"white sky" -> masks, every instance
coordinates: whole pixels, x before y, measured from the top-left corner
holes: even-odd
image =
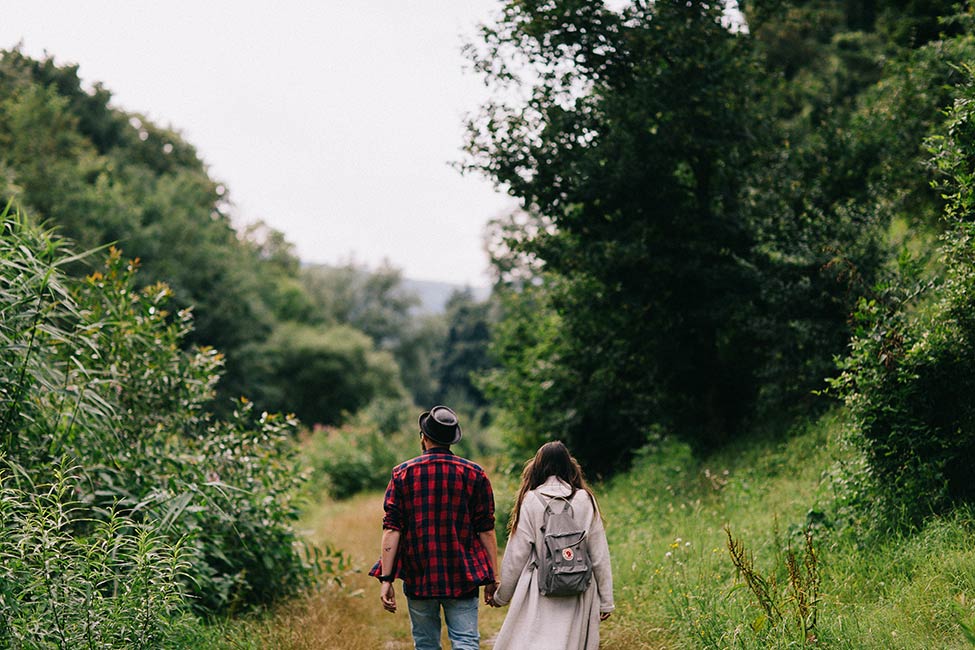
[[[61,0],[4,0],[0,20],[0,48],[9,49],[22,40],[25,52],[39,58],[46,50],[60,63],[78,63],[85,82],[101,81],[114,94],[115,105],[176,129],[195,146],[214,177],[228,185],[238,223],[262,220],[285,233],[304,261],[336,264],[353,260],[375,267],[385,258],[408,277],[485,285],[487,261],[480,238],[486,221],[515,205],[481,177],[463,177],[447,164],[461,157],[463,115],[476,109],[487,93],[476,75],[463,72],[462,36],[496,12],[497,0],[291,0],[259,2],[255,0]]]

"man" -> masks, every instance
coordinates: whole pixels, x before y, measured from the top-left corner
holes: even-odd
[[[481,466],[452,454],[450,447],[461,439],[462,433],[456,414],[447,406],[436,406],[418,416],[422,454],[394,468],[385,495],[381,558],[369,573],[381,581],[381,600],[385,611],[396,612],[396,600],[393,582],[397,577],[403,580],[416,650],[440,650],[440,613],[442,609],[452,647],[456,650],[477,650],[479,646],[478,617],[478,592],[481,585],[485,586],[485,603],[492,604],[498,576],[497,543],[494,528],[494,499],[491,484]]]

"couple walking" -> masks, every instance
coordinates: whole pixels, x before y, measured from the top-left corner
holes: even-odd
[[[418,417],[423,454],[394,468],[385,496],[381,558],[369,574],[380,579],[382,607],[392,613],[397,609],[394,579],[402,579],[416,650],[440,650],[441,610],[453,650],[479,649],[478,598],[481,585],[487,605],[511,605],[494,646],[496,650],[597,650],[599,642],[599,621],[607,619],[614,608],[609,553],[605,532],[594,497],[585,482],[579,465],[561,441],[544,444],[526,465],[512,515],[507,546],[499,575],[492,486],[481,466],[453,454],[450,449],[463,435],[455,413],[446,406],[437,406]],[[581,552],[563,549],[552,562],[581,561],[584,554],[591,567],[591,580],[581,593],[559,596],[542,593],[550,575],[546,542],[550,546],[553,513],[561,513],[560,522],[575,522],[585,543]]]

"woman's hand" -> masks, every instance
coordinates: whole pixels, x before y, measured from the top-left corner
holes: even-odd
[[[501,605],[497,604],[494,597],[500,585],[498,581],[485,585],[484,598],[486,604],[493,607],[500,607]]]
[[[604,621],[608,619],[611,616],[612,612],[601,612],[599,616],[600,621]]]

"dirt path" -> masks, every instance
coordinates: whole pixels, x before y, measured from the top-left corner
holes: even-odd
[[[302,525],[304,535],[321,548],[329,546],[343,550],[353,568],[341,577],[342,585],[321,590],[295,602],[279,611],[261,631],[263,646],[282,650],[412,650],[409,620],[400,584],[397,584],[397,598],[400,608],[396,614],[387,614],[380,605],[378,583],[366,573],[378,557],[381,532],[382,494],[367,494],[341,502],[324,501],[310,506]],[[617,593],[617,611],[605,628],[601,628],[601,649],[606,650],[665,650],[676,646],[667,630],[660,628],[649,628],[640,622],[646,618],[630,614],[634,606],[627,600],[627,588],[625,584]],[[482,603],[479,618],[482,648],[491,650],[507,609],[486,607]],[[450,650],[451,646],[444,630],[443,648]]]
[[[383,650],[409,650],[412,646],[408,615],[405,610],[405,598],[402,593],[401,584],[397,582],[397,596],[400,607],[396,614],[388,614],[380,607],[378,583],[365,574],[378,557],[382,515],[382,494],[366,494],[341,502],[324,502],[317,507],[311,507],[304,521],[306,537],[321,547],[328,545],[342,550],[350,558],[355,571],[344,578],[346,593],[355,594],[353,602],[341,603],[349,607],[349,615],[368,622],[368,627],[381,641]],[[491,608],[482,604],[479,618],[482,643],[481,648],[493,648],[493,642],[501,625],[505,610]],[[444,650],[451,647],[444,630]]]

